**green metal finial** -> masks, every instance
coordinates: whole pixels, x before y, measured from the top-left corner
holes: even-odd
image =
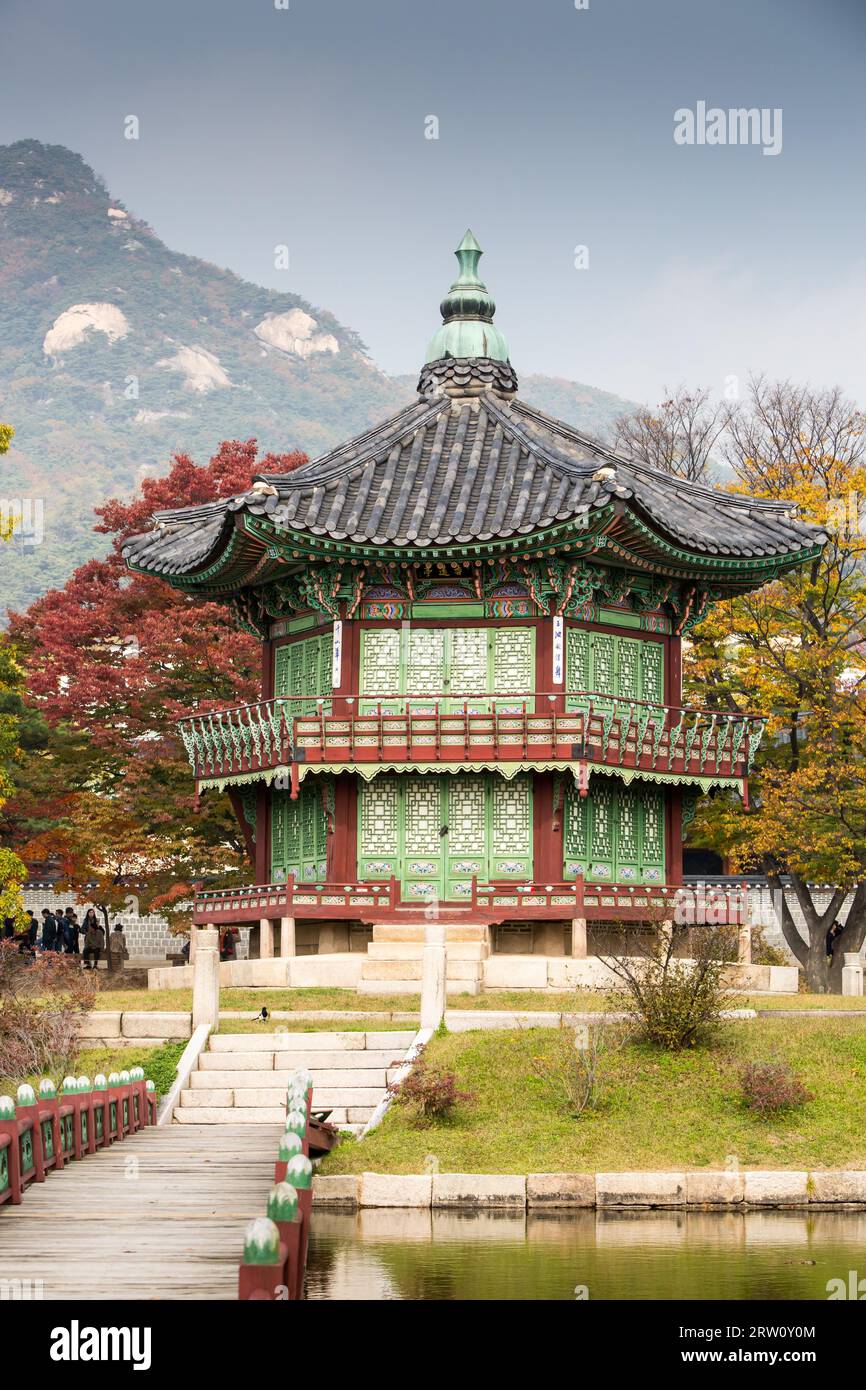
[[[493,324],[496,305],[478,273],[478,263],[483,251],[471,230],[467,230],[456,251],[460,272],[441,304],[443,323],[431,341],[427,351],[427,364],[445,357],[462,358],[482,357],[508,362],[508,348],[505,338]]]

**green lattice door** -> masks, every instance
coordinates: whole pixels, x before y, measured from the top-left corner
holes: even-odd
[[[565,803],[564,878],[573,878],[580,872],[590,882],[633,883],[660,883],[664,881],[664,792],[653,786],[622,786],[611,779],[594,777],[587,797],[581,797],[576,789],[569,789]]]
[[[445,836],[442,831],[447,824],[447,791],[444,785],[448,778],[432,775],[421,775],[402,778],[404,847],[402,873],[403,895],[409,899],[435,899],[444,897]]]
[[[535,629],[510,627],[366,629],[362,631],[361,654],[361,710],[366,713],[380,703],[384,713],[397,713],[403,710],[406,699],[411,699],[413,712],[422,713],[438,702],[441,713],[460,711],[466,703],[471,712],[484,713],[491,707],[487,694],[532,694],[535,681]],[[423,697],[430,695],[429,707]]]
[[[509,781],[492,774],[425,775],[376,777],[359,788],[359,877],[368,879],[384,878],[393,873],[399,878],[403,897],[408,900],[444,899],[457,900],[470,898],[473,875],[482,883],[494,879],[529,880],[532,876],[532,778],[522,774]]]
[[[659,641],[619,636],[571,627],[567,633],[566,670],[566,687],[569,692],[567,707],[570,711],[587,709],[588,700],[576,692],[594,692],[630,700],[661,704],[664,697],[663,648]],[[594,709],[603,709],[606,702],[595,697]]]
[[[332,664],[333,636],[330,632],[282,645],[276,649],[274,697],[293,696],[290,707],[292,715],[316,713],[317,709],[316,698],[332,696]],[[324,707],[327,713],[330,709],[330,701],[326,700]]]
[[[283,881],[293,871],[298,880],[315,881],[325,878],[327,867],[327,844],[325,807],[323,801],[323,780],[314,778],[300,786],[298,799],[292,802],[289,790],[273,789],[271,804],[271,877],[274,882]]]

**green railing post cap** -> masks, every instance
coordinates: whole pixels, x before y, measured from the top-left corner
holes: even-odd
[[[36,1102],[36,1095],[32,1086],[27,1083],[23,1083],[18,1087],[17,1094],[17,1104],[22,1107],[33,1106]]]
[[[298,1211],[298,1197],[296,1188],[285,1181],[277,1184],[271,1189],[268,1200],[267,1215],[273,1222],[280,1221],[289,1222],[297,1219]]]
[[[5,1121],[14,1120],[16,1115],[16,1108],[14,1099],[8,1095],[2,1095],[0,1098],[0,1121]]]
[[[280,1263],[280,1244],[279,1231],[273,1220],[268,1217],[259,1217],[250,1223],[245,1233],[244,1250],[244,1263],[254,1265],[271,1265]]]
[[[100,1073],[97,1073],[94,1078],[94,1090],[106,1090],[108,1083],[104,1074]]]
[[[300,1190],[306,1190],[310,1188],[312,1183],[313,1169],[310,1159],[302,1154],[297,1154],[289,1160],[286,1170],[285,1181]]]
[[[285,1128],[286,1132],[293,1132],[302,1137],[305,1135],[307,1128],[307,1115],[298,1110],[294,1109],[290,1109],[286,1117]]]
[[[297,1154],[302,1153],[302,1140],[297,1134],[291,1131],[287,1131],[281,1137],[279,1148],[279,1160],[287,1162]]]
[[[55,1084],[51,1078],[43,1077],[39,1083],[39,1092],[41,1099],[50,1100],[56,1098],[56,1089]]]

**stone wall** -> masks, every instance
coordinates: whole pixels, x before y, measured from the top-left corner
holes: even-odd
[[[141,915],[133,912],[108,913],[111,927],[118,923],[123,926],[131,961],[152,962],[165,960],[168,955],[180,952],[186,937],[171,934],[167,920],[158,914]],[[88,908],[94,907],[101,924],[103,916],[95,904],[88,901],[77,903],[74,894],[59,893],[49,886],[26,884],[23,895],[25,908],[31,909],[40,920],[43,907],[53,911],[73,906],[81,923]],[[238,945],[238,959],[247,958],[249,929],[242,928]]]

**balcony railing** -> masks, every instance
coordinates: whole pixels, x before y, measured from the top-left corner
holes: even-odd
[[[330,701],[283,697],[231,709],[187,716],[178,723],[197,780],[252,773],[297,763],[347,765],[376,763],[407,764],[490,762],[584,761],[605,766],[677,774],[683,777],[745,778],[765,727],[760,716],[657,705],[584,691],[552,696],[435,696],[400,701],[403,707],[394,713],[395,700],[363,696],[363,712],[356,709],[358,697],[343,700],[348,712],[331,713]],[[553,711],[554,699],[566,706],[566,712]]]
[[[297,882],[291,874],[287,881],[265,885],[256,885],[222,889],[197,890],[195,897],[193,920],[198,924],[211,923],[216,925],[256,921],[284,916],[302,918],[342,918],[363,919],[393,912],[398,897],[396,880],[345,883]]]
[[[446,914],[494,923],[506,920],[558,919],[673,921],[682,925],[723,925],[747,922],[748,889],[742,886],[708,887],[701,885],[604,885],[576,879],[555,883],[472,882],[471,901],[443,904]],[[352,919],[366,921],[383,920],[403,911],[423,920],[430,914],[431,904],[403,903],[398,880],[344,882],[296,882],[291,875],[287,882],[196,892],[193,920],[198,924],[234,924],[288,916],[303,919]]]

